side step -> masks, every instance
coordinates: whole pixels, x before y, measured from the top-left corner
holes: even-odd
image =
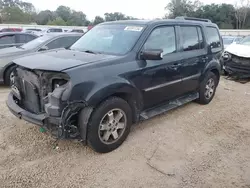
[[[140,115],[140,120],[146,120],[158,115],[159,115],[168,111],[176,108],[190,102],[195,100],[195,99],[199,98],[199,94],[197,93],[193,93],[195,94],[190,94],[168,102],[154,108],[147,110],[143,111]]]

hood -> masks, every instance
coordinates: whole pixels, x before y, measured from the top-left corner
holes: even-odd
[[[231,44],[233,45],[229,45],[225,50],[225,51],[237,56],[241,57],[250,58],[250,46],[246,45],[236,44]]]
[[[118,56],[99,54],[93,54],[82,52],[70,50],[61,49],[59,50],[42,53],[31,55],[16,59],[14,61],[15,64],[31,69],[43,70],[58,71],[62,71],[71,68],[86,64],[100,61],[104,60],[113,59]]]

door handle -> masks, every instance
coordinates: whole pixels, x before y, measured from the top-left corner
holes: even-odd
[[[203,57],[202,60],[204,62],[206,62],[208,59],[208,57]]]
[[[175,69],[179,67],[180,66],[182,65],[179,63],[173,63],[175,64],[168,66],[171,68],[175,68]]]

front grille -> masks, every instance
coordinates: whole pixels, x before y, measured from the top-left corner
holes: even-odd
[[[16,85],[16,86],[20,92],[21,96],[20,106],[26,110],[30,112],[38,114],[41,113],[40,100],[38,88],[39,88],[39,80],[37,76],[33,73],[23,69],[17,68],[15,80],[14,85]]]

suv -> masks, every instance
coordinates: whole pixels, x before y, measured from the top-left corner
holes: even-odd
[[[17,65],[14,75],[14,82],[6,104],[12,113],[20,118],[43,127],[58,138],[69,138],[80,139],[92,147],[95,151],[103,153],[112,151],[121,145],[128,135],[130,131],[131,124],[148,119],[194,100],[202,104],[207,104],[213,99],[220,77],[220,64],[219,60],[223,50],[222,40],[217,26],[209,21],[190,18],[180,18],[171,20],[155,20],[151,21],[137,20],[108,22],[97,25],[84,35],[68,49],[64,49],[32,55],[14,60]]]

